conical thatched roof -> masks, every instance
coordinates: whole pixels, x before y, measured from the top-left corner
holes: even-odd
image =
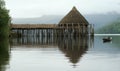
[[[71,11],[59,22],[59,25],[66,24],[73,24],[71,23],[75,24],[79,24],[78,23],[86,25],[88,25],[88,22],[87,21],[80,13],[76,8],[77,7],[73,7]]]

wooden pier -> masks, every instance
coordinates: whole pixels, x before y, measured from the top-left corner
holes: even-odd
[[[80,26],[67,27],[67,28],[63,26],[59,26],[56,24],[11,24],[11,31],[16,33],[18,37],[19,36],[40,36],[45,37],[45,36],[49,37],[54,36],[54,37],[63,36],[61,37],[66,36],[68,37],[69,36],[80,36],[84,34],[85,35],[91,34],[92,30],[91,25],[88,25],[91,27],[85,28],[84,28]]]
[[[74,37],[78,36],[93,35],[94,33],[94,27],[93,25],[88,23],[86,19],[85,19],[75,7],[73,7],[73,8],[61,21],[57,24],[11,24],[11,31],[17,33],[18,36],[46,36],[51,37],[49,36],[58,37],[60,36],[65,37]]]

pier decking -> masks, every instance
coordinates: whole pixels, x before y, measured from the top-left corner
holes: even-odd
[[[57,28],[57,24],[11,24],[11,29],[52,29]]]

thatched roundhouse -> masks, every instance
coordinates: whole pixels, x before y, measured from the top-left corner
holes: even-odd
[[[88,23],[87,20],[84,18],[76,8],[77,7],[73,7],[71,11],[59,22],[59,26],[64,26],[69,25],[67,26],[72,26],[73,23],[73,26],[84,25],[86,25],[87,27]]]
[[[89,23],[88,22],[81,14],[76,8],[77,7],[73,7],[71,11],[59,22],[58,26],[62,28],[66,28],[64,30],[65,33],[69,33],[72,34],[70,33],[77,34],[87,34],[88,32],[88,27]],[[63,31],[62,30],[62,32],[63,32]]]

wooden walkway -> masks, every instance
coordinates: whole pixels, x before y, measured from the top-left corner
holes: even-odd
[[[18,34],[16,35],[19,36],[56,36],[54,37],[63,36],[80,36],[90,34],[95,34],[93,32],[95,31],[91,30],[94,28],[91,27],[91,23],[89,26],[82,25],[84,26],[70,26],[68,25],[64,26],[60,26],[57,24],[11,24],[10,27],[11,27],[11,31]]]
[[[72,28],[79,29],[84,27],[80,26],[76,26],[72,27],[74,26],[68,27],[68,24],[67,27],[62,26],[58,26],[58,24],[11,24],[10,28],[11,26],[11,29],[65,29]]]
[[[53,29],[57,27],[57,24],[11,24],[11,29]]]

